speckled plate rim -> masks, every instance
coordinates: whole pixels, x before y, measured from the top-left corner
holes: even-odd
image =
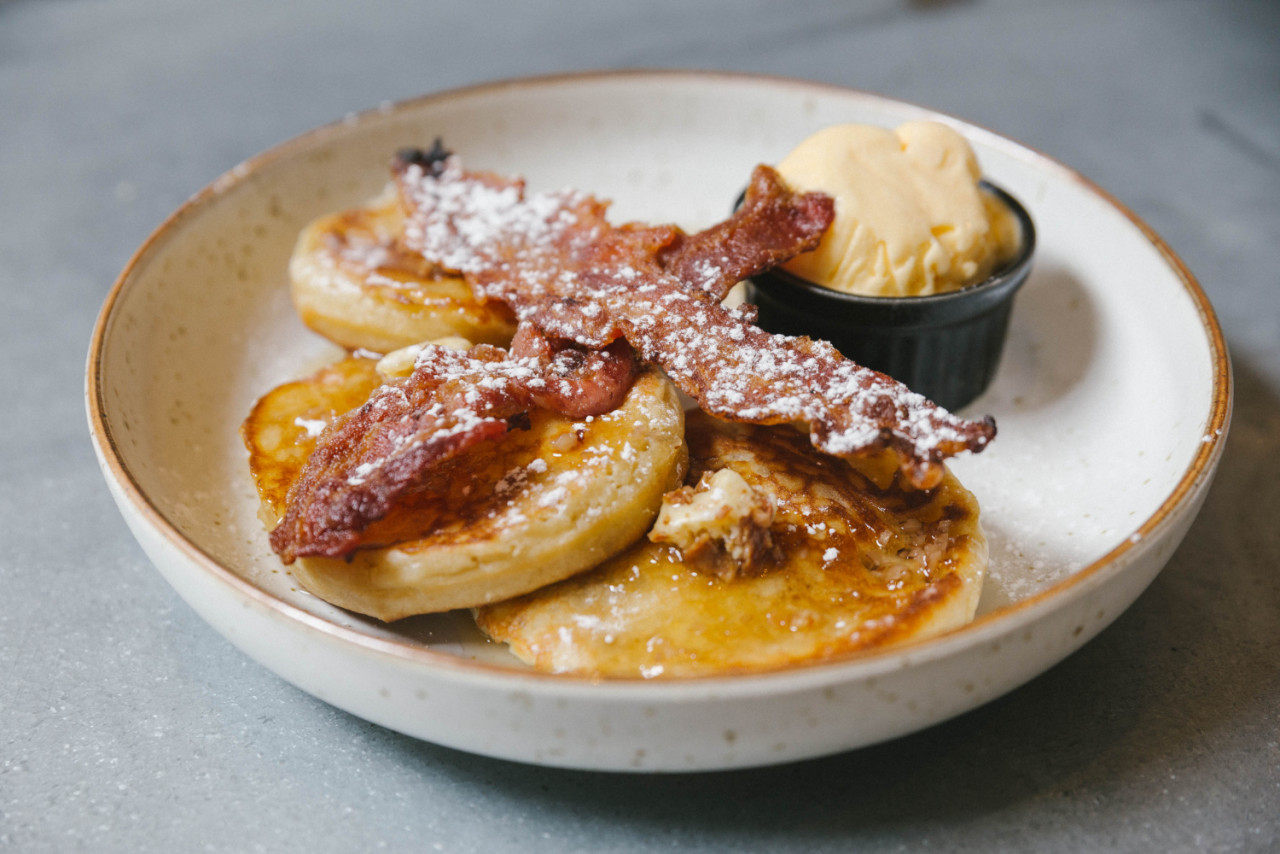
[[[426,665],[439,675],[463,681],[493,682],[531,692],[548,690],[566,698],[609,691],[621,700],[688,701],[700,696],[744,697],[873,677],[942,658],[1019,630],[1119,573],[1192,503],[1212,476],[1225,446],[1233,395],[1229,353],[1214,311],[1199,283],[1172,249],[1124,204],[1078,172],[1033,149],[969,122],[933,109],[842,86],[767,75],[675,70],[625,70],[585,72],[502,80],[443,91],[377,107],[313,129],[242,162],[199,191],[162,222],[132,256],[105,299],[91,337],[86,370],[86,408],[91,436],[106,474],[147,524],[198,566],[239,595],[252,600],[307,629],[375,653]],[[1039,593],[993,611],[945,635],[880,652],[863,653],[836,660],[760,673],[668,680],[617,679],[603,680],[511,669],[427,649],[413,643],[376,638],[309,613],[243,579],[187,539],[148,497],[124,463],[107,421],[101,359],[114,308],[137,267],[205,202],[226,191],[263,166],[284,158],[368,116],[385,115],[504,89],[547,87],[620,78],[746,84],[794,88],[798,96],[819,92],[953,120],[981,134],[983,143],[1084,189],[1127,218],[1159,253],[1193,301],[1210,346],[1213,378],[1204,442],[1170,494],[1133,534],[1100,558]]]

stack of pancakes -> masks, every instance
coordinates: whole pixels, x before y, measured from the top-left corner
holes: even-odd
[[[479,628],[537,669],[605,677],[689,676],[775,669],[932,636],[969,622],[976,608],[988,556],[974,497],[949,474],[933,490],[912,490],[887,459],[868,457],[853,461],[822,455],[794,428],[726,423],[684,408],[675,389],[659,369],[646,368],[615,411],[582,420],[535,408],[529,426],[450,460],[373,529],[362,548],[345,558],[302,557],[292,570],[305,589],[336,605],[385,620],[460,608],[473,608]],[[426,340],[506,344],[515,328],[503,307],[478,302],[463,280],[440,273],[401,244],[403,219],[393,198],[383,197],[360,209],[323,217],[303,231],[290,266],[295,306],[311,328],[355,352],[385,353]],[[289,493],[324,428],[412,364],[412,359],[354,355],[311,376],[273,389],[256,404],[242,429],[269,528],[282,518]],[[712,557],[647,537],[667,495],[729,469],[772,511],[764,532],[771,547],[757,564],[726,573],[723,553]]]

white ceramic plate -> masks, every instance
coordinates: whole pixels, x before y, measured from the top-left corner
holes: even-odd
[[[864,93],[794,81],[710,74],[649,72],[587,75],[508,82],[441,94],[365,113],[307,134],[240,165],[182,206],[139,250],[108,297],[94,334],[88,364],[88,418],[103,472],[130,528],[161,572],[198,613],[245,652],[295,685],[354,714],[411,735],[470,751],[543,764],[599,769],[693,770],[759,765],[830,753],[905,734],[970,709],[1028,680],[1079,647],[1126,608],[1165,564],[1201,504],[1224,444],[1230,408],[1230,370],[1223,340],[1203,292],[1176,258],[1141,222],[1080,176],[1035,152],[955,119]],[[299,590],[268,548],[237,427],[258,395],[335,357],[338,351],[304,329],[290,310],[285,263],[300,227],[317,215],[363,201],[383,187],[393,150],[441,136],[474,167],[526,175],[534,190],[573,185],[614,200],[613,220],[673,221],[693,230],[724,217],[756,162],[775,162],[805,135],[828,124],[855,120],[889,126],[920,117],[950,122],[972,140],[988,177],[1020,197],[1036,220],[1040,239],[1035,272],[1016,303],[1008,349],[993,388],[969,410],[997,416],[1001,434],[990,450],[953,466],[980,500],[993,549],[990,577],[976,622],[945,637],[893,651],[771,674],[677,681],[594,681],[532,673],[478,635],[465,616],[420,617],[387,626],[336,609]]]

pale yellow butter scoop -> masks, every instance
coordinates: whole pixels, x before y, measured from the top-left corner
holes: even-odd
[[[793,190],[825,192],[835,199],[836,218],[818,248],[788,262],[786,269],[810,281],[844,292],[872,296],[926,295],[958,289],[985,279],[1001,262],[1014,255],[1020,235],[1016,218],[999,200],[979,187],[980,168],[971,147],[959,133],[938,122],[911,122],[892,130],[866,125],[848,124],[829,127],[807,138],[778,165],[777,169]]]

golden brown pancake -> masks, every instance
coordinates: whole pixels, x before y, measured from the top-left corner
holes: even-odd
[[[599,677],[695,676],[766,670],[820,661],[936,635],[970,621],[977,605],[988,554],[975,500],[948,471],[939,487],[925,493],[902,488],[902,477],[876,459],[853,463],[816,453],[805,437],[791,428],[728,424],[695,412],[685,422],[690,456],[689,484],[708,472],[729,468],[775,503],[770,532],[778,557],[775,563],[725,577],[700,560],[686,560],[675,547],[643,540],[590,572],[519,598],[478,609],[479,627],[537,669]]]
[[[510,312],[502,304],[477,300],[464,279],[444,273],[401,242],[405,219],[394,193],[382,196],[363,207],[321,217],[303,229],[290,262],[293,301],[301,318],[309,327],[346,348],[385,353],[398,348],[447,336],[461,336],[475,343],[508,344],[515,330]]]
[[[369,542],[382,545],[358,550],[350,559],[301,557],[291,569],[305,589],[336,605],[385,620],[488,603],[526,593],[594,566],[642,536],[651,524],[667,491],[679,484],[686,467],[682,410],[673,386],[658,372],[649,369],[638,377],[620,407],[604,415],[577,420],[539,409],[530,412],[530,429],[512,431],[499,442],[487,442],[433,470],[419,491],[370,528]],[[288,491],[314,447],[316,435],[341,412],[361,404],[382,381],[370,359],[348,358],[306,379],[277,387],[257,403],[242,429],[269,528],[282,516]]]

